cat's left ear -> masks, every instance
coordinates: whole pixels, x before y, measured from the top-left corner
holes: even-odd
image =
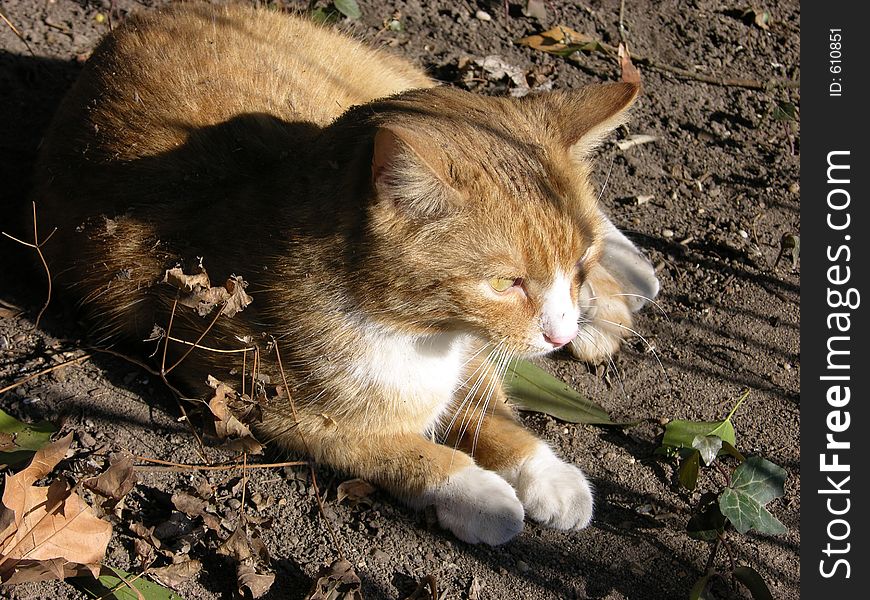
[[[558,126],[564,144],[569,148],[572,155],[579,159],[585,158],[602,140],[608,134],[627,120],[628,111],[640,92],[640,84],[621,82],[613,83],[590,85],[580,89],[551,95],[550,101],[555,103],[553,114],[560,120]]]
[[[449,167],[445,164],[444,157],[435,150],[430,140],[418,132],[395,126],[381,126],[375,133],[373,143],[371,173],[373,186],[381,200],[387,201],[393,206],[417,218],[429,218],[442,216],[450,212],[456,205],[457,193],[448,182]]]

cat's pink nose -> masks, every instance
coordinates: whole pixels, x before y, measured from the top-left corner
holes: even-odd
[[[575,328],[568,333],[560,332],[557,334],[555,333],[551,335],[546,333],[543,334],[545,341],[557,348],[565,345],[572,341],[576,336],[578,332],[578,328]]]

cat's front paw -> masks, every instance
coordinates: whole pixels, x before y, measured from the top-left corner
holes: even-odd
[[[501,545],[522,532],[524,515],[523,506],[512,487],[496,473],[485,470],[475,465],[470,465],[453,474],[430,493],[440,525],[454,533],[459,539],[471,543],[485,543],[491,545]]]
[[[593,498],[591,486],[580,469],[559,459],[546,444],[541,443],[535,452],[518,466],[505,472],[504,476],[514,487],[529,517],[547,526],[564,530],[578,530],[586,527],[591,522],[593,511]]]
[[[598,304],[580,321],[577,335],[567,347],[568,351],[576,358],[590,363],[597,364],[608,360],[619,350],[624,338],[631,333],[633,317],[628,303],[623,297],[614,296],[607,298],[600,298],[596,300]]]

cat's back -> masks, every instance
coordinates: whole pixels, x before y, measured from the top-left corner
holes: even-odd
[[[87,124],[88,130],[62,133],[68,139],[82,139],[94,134],[100,147],[112,158],[124,160],[167,151],[185,142],[191,131],[223,123],[244,114],[263,114],[288,123],[303,122],[323,127],[350,107],[411,88],[432,86],[431,80],[409,63],[299,16],[238,5],[215,6],[195,3],[174,5],[133,17],[100,44],[61,111],[86,110],[81,118],[61,118],[61,122]]]

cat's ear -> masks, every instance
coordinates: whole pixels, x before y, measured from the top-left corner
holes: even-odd
[[[562,94],[555,99],[558,104],[555,113],[560,120],[559,126],[564,144],[569,148],[572,155],[579,159],[586,157],[603,139],[609,133],[627,120],[628,110],[634,102],[640,91],[639,84],[621,82],[615,83],[592,85]]]
[[[398,209],[415,217],[436,217],[445,215],[456,205],[457,193],[448,181],[449,167],[432,143],[419,133],[406,128],[389,125],[379,127],[374,136],[371,171],[372,182],[379,201],[390,203]]]

